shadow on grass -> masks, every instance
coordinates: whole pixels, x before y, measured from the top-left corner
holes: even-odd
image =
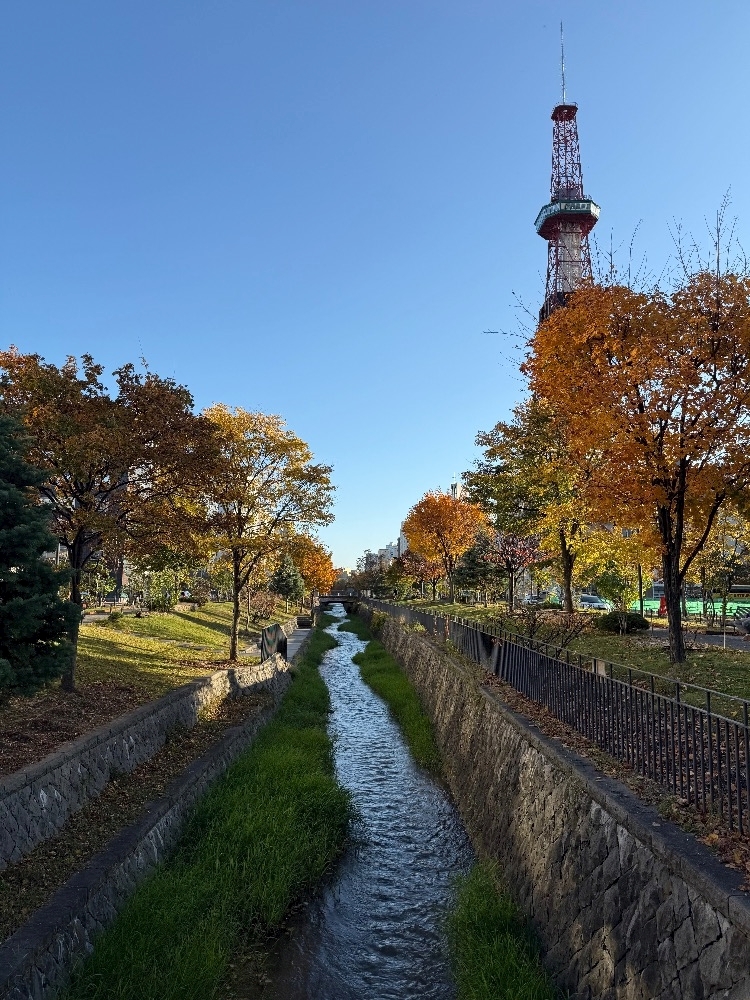
[[[352,812],[349,794],[335,781],[332,746],[326,730],[330,701],[327,689],[316,668],[325,650],[334,647],[335,639],[317,630],[302,658],[296,676],[276,716],[198,806],[174,856],[141,885],[112,927],[98,938],[93,956],[76,971],[66,998],[80,1000],[202,1000],[217,996],[244,935],[248,944],[262,947],[265,936],[280,924],[290,906],[323,879],[345,845]]]
[[[149,697],[159,697],[174,688],[209,673],[211,669],[210,665],[202,664],[189,665],[169,656],[164,647],[154,640],[132,634],[118,632],[112,637],[82,633],[79,640],[78,663],[78,682],[87,683],[103,681],[142,688]]]

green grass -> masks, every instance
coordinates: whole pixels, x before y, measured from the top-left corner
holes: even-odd
[[[84,687],[89,684],[105,682],[138,689],[146,700],[157,698],[176,687],[209,673],[213,667],[204,663],[180,662],[198,659],[209,661],[222,658],[209,651],[197,652],[144,637],[102,629],[94,625],[83,625],[80,630],[76,676],[77,687]]]
[[[716,647],[688,650],[686,662],[679,664],[669,663],[666,637],[660,645],[648,643],[638,636],[614,636],[595,632],[579,639],[571,645],[575,651],[655,674],[659,676],[709,688],[735,697],[750,699],[750,651]],[[739,706],[726,700],[723,704],[715,700],[711,705],[714,711],[730,717],[738,716]],[[699,692],[683,692],[683,700],[698,706],[705,705],[705,697]],[[662,693],[673,694],[673,688],[666,682],[657,682]]]
[[[330,636],[316,630],[277,716],[199,805],[175,855],[138,889],[113,926],[98,940],[94,954],[77,973],[66,997],[70,1000],[206,1000],[220,995],[231,958],[241,942],[259,941],[281,922],[292,903],[312,888],[328,870],[345,843],[351,812],[350,798],[334,779],[332,749],[325,727],[330,705],[326,687],[316,668],[324,652],[336,644]]]
[[[716,646],[700,649],[688,650],[686,662],[678,665],[670,662],[666,636],[660,641],[650,641],[647,632],[630,636],[620,636],[594,630],[574,641],[570,650],[672,679],[713,689],[733,696],[750,700],[750,648],[746,651]],[[422,610],[478,621],[498,621],[504,618],[505,604],[489,607],[411,602]],[[714,710],[731,717],[736,713],[736,706],[716,705]],[[703,696],[697,693],[686,699],[695,704],[703,704]],[[688,644],[694,635],[688,625],[685,630]],[[662,693],[670,693],[665,682]],[[698,632],[697,641],[702,641]]]
[[[554,1000],[557,994],[549,976],[542,967],[539,950],[529,927],[508,894],[498,886],[496,870],[493,866],[477,864],[468,875],[460,880],[456,906],[448,919],[448,931],[459,1000]]]
[[[440,756],[433,734],[432,725],[422,706],[415,690],[396,662],[378,641],[373,639],[364,621],[360,618],[355,617],[339,626],[339,630],[352,632],[368,643],[366,649],[353,657],[354,662],[360,667],[360,673],[365,683],[386,702],[401,730],[412,754],[418,764],[436,773],[440,774]]]
[[[92,683],[106,682],[137,688],[146,700],[160,697],[174,688],[211,672],[211,662],[224,660],[228,657],[232,607],[230,603],[207,604],[195,611],[177,611],[170,613],[153,613],[143,619],[127,614],[115,620],[82,625],[80,632],[76,683],[80,687]],[[284,605],[281,601],[273,620],[285,620]],[[268,622],[259,622],[258,629]]]
[[[348,619],[339,625],[339,631],[349,632],[355,634],[360,640],[370,642],[373,638],[372,633],[363,619],[356,615],[355,617]]]
[[[124,614],[115,621],[101,623],[100,627],[152,638],[186,642],[210,646],[219,651],[228,651],[232,617],[232,603],[210,603],[194,611],[178,610],[168,613],[151,613],[146,617],[138,618],[131,614]],[[251,631],[253,635],[259,634],[263,627],[273,621],[287,620],[294,617],[293,613],[284,611],[284,602],[279,600],[272,618],[251,622]],[[240,636],[245,635],[244,629],[245,615],[240,613]]]

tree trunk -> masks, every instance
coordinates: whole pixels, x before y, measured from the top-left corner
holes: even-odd
[[[240,613],[240,556],[238,552],[233,552],[232,560],[233,564],[233,611],[230,641],[229,661],[233,662],[237,660],[238,652],[238,637]]]
[[[70,629],[68,635],[73,651],[68,668],[61,676],[61,689],[69,693],[75,691],[75,673],[77,661],[77,649],[80,626],[83,615],[83,604],[80,586],[81,568],[72,570],[70,582],[70,601],[79,608],[79,614]]]
[[[452,574],[448,576],[449,600],[451,604],[455,602],[455,596],[454,583]]]
[[[438,581],[435,579],[431,580],[432,586],[432,602],[435,603],[437,598],[437,585]]]
[[[515,597],[515,580],[513,571],[508,571],[508,592],[509,598],[508,603],[510,612],[514,611]]]
[[[679,573],[679,554],[673,550],[663,553],[662,562],[665,602],[666,602],[669,631],[670,661],[674,663],[682,663],[685,659],[685,649],[681,618],[681,583]]]
[[[572,580],[575,557],[568,546],[564,529],[560,528],[559,533],[561,548],[561,561],[563,577],[563,606],[565,611],[571,615],[574,611],[572,589]]]
[[[81,593],[81,583],[83,570],[99,543],[98,536],[88,540],[83,533],[79,532],[70,544],[65,544],[70,568],[70,601],[78,607],[80,613],[68,634],[73,650],[68,669],[63,674],[61,678],[61,689],[67,692],[75,692],[75,679],[77,660],[77,651],[80,627],[83,614],[83,601]]]
[[[637,567],[638,595],[639,605],[639,611],[642,618],[644,615],[644,607],[643,584],[643,580],[642,565],[639,563]]]

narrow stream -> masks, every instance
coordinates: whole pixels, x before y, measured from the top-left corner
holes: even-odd
[[[262,1000],[438,1000],[455,997],[443,924],[451,901],[454,877],[470,868],[474,856],[460,818],[444,791],[415,765],[397,727],[383,702],[364,684],[351,657],[366,645],[349,632],[338,632],[336,624],[329,629],[340,645],[326,654],[320,671],[330,691],[333,709],[329,729],[334,740],[337,779],[351,791],[359,817],[353,831],[355,843],[342,860],[329,884],[304,912],[304,917],[277,949]],[[342,621],[346,617],[342,606],[334,606],[330,613]]]

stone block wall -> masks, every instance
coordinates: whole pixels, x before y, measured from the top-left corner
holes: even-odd
[[[244,724],[228,731],[221,740],[173,782],[163,797],[152,803],[142,818],[119,834],[22,927],[0,946],[0,997],[4,1000],[50,1000],[67,981],[72,964],[92,951],[95,937],[111,923],[137,886],[155,866],[172,851],[192,809],[211,784],[250,744],[275,711],[291,681],[289,665],[278,653],[262,665],[265,669],[264,689],[269,693],[269,705]]]
[[[157,701],[143,706],[62,747],[58,751],[35,763],[0,780],[0,870],[24,856],[37,844],[57,832],[71,814],[81,808],[85,802],[99,794],[115,772],[128,772],[155,754],[164,743],[168,732],[177,726],[193,726],[202,711],[215,701],[255,691],[268,685],[277,673],[270,663],[241,665],[241,661],[235,669],[217,671],[211,675],[176,689]],[[292,632],[296,624],[290,622],[289,628]]]
[[[750,1000],[750,894],[740,888],[742,880],[693,837],[665,820],[618,782],[601,775],[587,761],[546,736],[479,685],[477,674],[453,661],[429,641],[390,620],[383,626],[381,639],[412,680],[435,727],[449,786],[479,853],[500,862],[510,891],[537,929],[547,964],[559,985],[581,1000]]]

